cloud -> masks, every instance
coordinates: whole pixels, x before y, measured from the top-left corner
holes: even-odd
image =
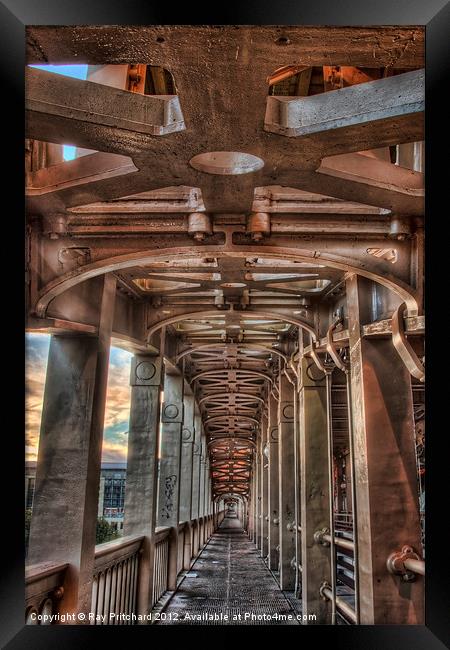
[[[131,389],[129,384],[130,366],[132,355],[128,352],[119,348],[111,347],[108,380],[102,460],[109,461],[126,460]],[[25,405],[26,415],[26,457],[30,460],[36,459],[38,448],[45,380],[50,339],[50,335],[36,334],[26,334],[26,401]]]
[[[26,376],[25,413],[26,429],[25,427],[26,458],[30,460],[35,460],[37,456],[43,399],[50,337],[49,335],[30,333],[26,335],[26,362],[25,366]]]

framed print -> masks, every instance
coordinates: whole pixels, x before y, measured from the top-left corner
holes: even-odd
[[[13,111],[4,126],[15,143],[4,157],[20,187],[4,190],[18,205],[6,214],[26,214],[17,234],[19,247],[25,242],[25,437],[15,436],[8,458],[18,457],[10,494],[22,500],[14,509],[18,539],[5,576],[5,648],[78,646],[111,631],[127,643],[129,634],[165,635],[166,628],[288,626],[300,642],[317,638],[348,647],[442,649],[449,640],[444,525],[445,469],[438,468],[446,415],[444,386],[432,373],[445,357],[444,250],[446,168],[445,90],[448,86],[448,6],[401,3],[362,7],[313,3],[287,9],[284,4],[198,9],[111,2],[94,4],[3,2],[5,105]],[[426,295],[429,285],[440,295],[434,307]]]

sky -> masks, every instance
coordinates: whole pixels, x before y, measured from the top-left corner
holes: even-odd
[[[86,65],[30,65],[30,67],[39,68],[54,73],[85,80],[86,78],[88,66]],[[64,160],[73,160],[76,156],[76,147],[71,145],[63,145],[63,156]]]
[[[130,387],[129,383],[130,365],[132,354],[119,348],[111,347],[108,381],[102,461],[126,461],[130,402]],[[40,426],[50,335],[31,333],[26,333],[26,401],[25,405],[26,415],[26,460],[37,460]]]
[[[130,392],[129,379],[131,354],[119,348],[111,347],[103,447],[102,456],[102,461],[126,461]],[[47,361],[50,339],[50,335],[29,333],[26,337],[26,460],[36,460],[37,456]],[[34,65],[30,67],[40,68],[50,72],[80,79],[86,79],[88,65]],[[63,145],[63,156],[65,160],[73,160],[76,155],[76,146]]]

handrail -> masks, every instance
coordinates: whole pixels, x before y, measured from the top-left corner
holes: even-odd
[[[339,596],[336,595],[334,599],[335,604],[337,610],[355,624],[357,619],[355,610],[343,599]],[[333,595],[332,590],[329,584],[325,582],[321,585],[320,590],[320,594],[324,599],[332,601]]]
[[[386,562],[387,568],[390,573],[397,575],[401,575],[403,580],[406,582],[410,582],[415,580],[416,575],[425,576],[425,561],[423,561],[410,545],[404,545],[401,550],[391,553]]]
[[[321,544],[327,546],[331,544],[331,536],[328,529],[324,528],[324,529],[316,531],[314,534],[314,539],[316,543]],[[354,552],[355,546],[354,540],[351,540],[335,536],[334,539],[334,545]]]
[[[25,593],[26,615],[26,622],[29,624],[45,624],[52,623],[51,619],[43,620],[38,616],[51,616],[57,613],[58,609],[58,602],[62,597],[64,593],[63,583],[66,570],[69,566],[68,563],[58,563],[46,562],[27,566],[25,570],[25,582],[26,586]]]
[[[145,536],[133,535],[135,536],[126,536],[101,544],[95,546],[95,568],[102,558],[106,557],[113,560],[125,558],[125,557],[134,553],[140,546]]]
[[[154,538],[154,542],[156,543],[170,536],[171,528],[169,527],[157,527],[155,530]]]
[[[43,579],[63,572],[70,565],[67,563],[58,563],[46,562],[32,565],[28,565],[25,569],[25,581],[26,585],[29,585]]]

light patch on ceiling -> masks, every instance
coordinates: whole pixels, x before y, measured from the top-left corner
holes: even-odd
[[[303,281],[295,281],[288,283],[273,283],[266,285],[270,288],[281,289],[289,290],[287,289],[297,290],[303,292],[319,292],[323,289],[330,284],[330,280],[322,279],[323,280]]]
[[[169,268],[217,268],[218,266],[216,258],[185,258],[180,257],[169,260],[155,261],[148,265],[142,267],[146,269]]]
[[[293,266],[313,268],[325,268],[325,265],[323,265],[311,262],[307,262],[292,260],[288,260],[276,258],[247,258],[246,261],[249,266],[259,265],[276,267],[283,266]]]
[[[148,292],[160,292],[177,289],[181,289],[196,288],[202,286],[196,283],[180,282],[162,280],[158,280],[149,278],[139,278],[132,281],[142,290]]]
[[[169,278],[182,278],[185,280],[208,281],[221,281],[221,273],[217,273],[195,272],[197,271],[186,273],[182,272],[168,273],[167,276]]]
[[[195,169],[205,173],[221,175],[240,175],[254,172],[260,169],[264,166],[264,161],[260,158],[251,154],[241,152],[219,151],[214,152],[207,152],[196,155],[191,159],[189,164]]]
[[[318,277],[318,274],[309,273],[305,274],[287,274],[265,273],[248,273],[245,275],[245,279],[253,280],[258,281],[283,280],[293,279],[300,278],[313,278]]]

